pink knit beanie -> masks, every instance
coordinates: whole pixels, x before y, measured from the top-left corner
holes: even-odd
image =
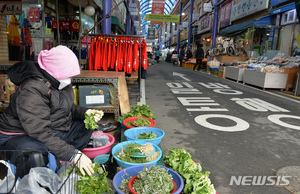
[[[58,80],[60,80],[72,77],[80,74],[80,69],[78,60],[76,56],[69,48],[65,46],[60,45],[56,47],[55,47],[50,50],[42,50],[39,55],[38,58],[38,63],[41,69],[43,69],[49,73],[52,76]]]

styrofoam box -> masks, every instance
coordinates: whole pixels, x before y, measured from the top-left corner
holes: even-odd
[[[271,88],[284,89],[286,85],[287,79],[288,74],[272,73],[268,73],[250,70],[246,70],[244,71],[243,82],[245,83],[254,85],[259,87],[266,88]]]
[[[228,78],[238,81],[243,81],[244,70],[246,69],[238,68],[230,67],[230,66],[226,68],[226,72],[225,77]]]

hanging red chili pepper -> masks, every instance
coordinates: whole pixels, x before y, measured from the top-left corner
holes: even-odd
[[[111,68],[111,59],[112,61],[111,57],[112,58],[111,54],[113,53],[111,52],[112,46],[112,40],[110,36],[108,39],[108,44],[107,49],[108,47],[107,52],[107,67],[108,69]]]
[[[145,41],[145,39],[143,39],[141,45],[142,51],[140,52],[142,52],[141,56],[142,60],[141,63],[142,61],[142,66],[145,71],[147,68],[147,63],[148,65],[147,58],[147,45]]]
[[[115,67],[115,71],[117,71],[118,73],[120,61],[120,44],[121,46],[120,42],[120,38],[119,37],[115,40],[117,41],[117,45],[115,46],[117,46],[116,51],[116,58]]]
[[[95,55],[95,59],[94,70],[96,70],[100,69],[101,55],[101,37],[99,36],[97,37],[96,38],[97,42],[96,43]]]
[[[133,51],[133,66],[132,64],[133,71],[136,71],[139,67],[139,46],[140,48],[139,43],[139,38],[135,38],[134,42]]]
[[[132,38],[129,38],[128,44],[128,48],[127,63],[127,74],[131,74],[132,72],[133,56],[132,57],[133,42]]]
[[[94,70],[95,60],[95,39],[96,39],[95,37],[91,43],[89,51],[89,70]]]
[[[114,69],[114,65],[116,61],[116,50],[117,46],[116,48],[117,41],[115,40],[118,38],[115,37],[112,43],[112,53],[111,62],[111,66],[110,64],[111,69]]]

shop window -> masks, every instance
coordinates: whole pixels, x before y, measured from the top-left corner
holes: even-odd
[[[296,21],[296,9],[295,9],[282,13],[281,21],[281,25],[285,25],[293,23],[297,22]]]

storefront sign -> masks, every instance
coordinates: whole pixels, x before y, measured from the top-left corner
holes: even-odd
[[[140,26],[140,25],[139,21],[134,21],[134,26],[136,27]]]
[[[210,15],[206,15],[205,17],[201,18],[200,23],[200,29],[199,33],[202,33],[210,30],[211,22],[211,20],[212,16]]]
[[[162,22],[177,22],[175,23],[179,22],[180,16],[178,15],[167,15],[151,14],[147,14],[145,19],[143,20],[147,21],[151,21],[151,25],[152,23],[152,21],[159,22],[161,22],[162,24],[159,25],[162,25],[164,23]]]
[[[181,31],[180,34],[180,41],[183,41],[184,39],[184,31]]]
[[[187,28],[184,32],[184,39],[187,39],[188,38],[188,34],[189,30]]]
[[[226,27],[226,26],[230,25],[231,7],[232,9],[232,1],[228,2],[222,5],[222,7],[220,11],[220,28]]]
[[[236,20],[252,14],[262,10],[267,9],[269,4],[269,0],[256,0],[252,1],[248,0],[243,0],[239,2],[233,5],[232,4],[231,16],[230,21],[234,21]]]
[[[204,12],[211,12],[212,10],[212,6],[211,2],[207,3],[204,3],[204,8],[203,6],[204,10],[203,8]]]
[[[273,6],[287,1],[288,0],[271,0],[271,6]]]
[[[0,3],[0,15],[22,15],[22,0],[16,0],[12,1],[8,0],[4,1],[1,0]]]
[[[164,15],[164,12],[165,0],[154,0],[152,3],[152,11],[151,13],[153,14]],[[152,22],[150,23],[152,24],[156,24],[163,25],[163,22],[159,20],[147,20]]]
[[[193,13],[192,18],[192,22],[193,22],[199,18],[200,16],[200,14],[198,13]]]
[[[269,28],[268,30],[267,37],[268,45],[267,49],[269,50],[273,50],[274,37],[275,33],[275,28]]]
[[[136,3],[129,3],[129,10],[130,14],[136,16],[134,15],[138,15],[138,8]]]
[[[155,39],[155,28],[148,28],[148,34],[147,38],[150,39]]]

